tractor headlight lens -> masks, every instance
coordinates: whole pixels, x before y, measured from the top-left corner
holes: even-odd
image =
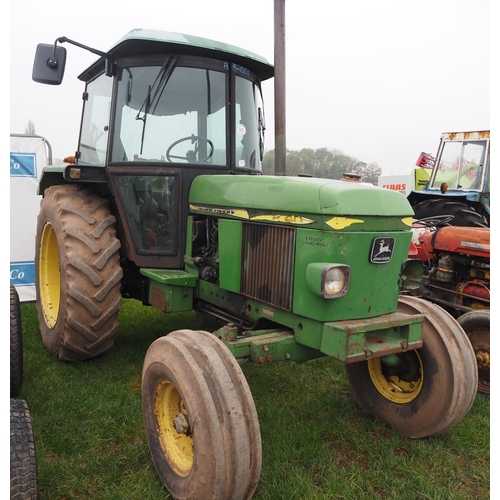
[[[335,298],[343,296],[347,293],[350,273],[350,267],[345,265],[331,265],[324,268],[322,274],[322,287],[323,297],[328,298]]]
[[[314,262],[307,265],[305,278],[309,290],[316,295],[323,298],[330,299],[341,297],[347,294],[350,277],[350,266],[343,264],[335,264],[324,262]]]

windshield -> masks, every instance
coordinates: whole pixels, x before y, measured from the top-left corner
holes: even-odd
[[[448,184],[448,189],[481,190],[482,185],[485,172],[485,166],[487,146],[487,140],[481,140],[477,141],[451,141],[445,143],[438,163],[431,187],[439,189],[442,183]]]
[[[143,160],[226,165],[226,74],[221,71],[197,68],[166,65],[123,68],[118,82],[116,118],[112,157],[112,161],[126,161]]]
[[[114,121],[110,119],[112,110],[111,93],[113,80],[103,74],[87,85],[79,149],[79,163],[105,166],[107,161],[118,163],[138,161],[145,162],[164,162],[190,165],[225,166],[260,173],[264,150],[264,137],[265,127],[262,97],[258,80],[252,72],[240,66],[226,62],[180,56],[167,56],[164,60],[152,65],[123,67],[118,70],[115,92]],[[112,138],[107,136],[112,129]]]

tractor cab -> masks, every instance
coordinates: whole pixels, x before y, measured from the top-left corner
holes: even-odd
[[[187,196],[192,180],[199,174],[260,174],[264,148],[265,125],[261,81],[273,77],[273,67],[263,58],[251,52],[226,44],[193,36],[150,30],[134,29],[126,35],[105,54],[62,37],[59,41],[69,42],[99,54],[100,58],[78,77],[85,83],[81,128],[75,165],[67,167],[64,176],[70,182],[106,182],[110,187],[111,197],[121,214],[121,229],[126,235],[121,241],[134,242],[123,250],[139,266],[182,267],[185,221],[187,214]],[[57,42],[54,46],[39,46],[33,72],[33,79],[40,82],[57,84],[62,81],[66,52]]]
[[[433,168],[429,180],[422,190],[412,191],[408,196],[408,200],[414,209],[416,218],[432,219],[434,223],[439,222],[437,218],[441,217],[453,225],[488,226],[490,217],[490,130],[483,131],[443,133],[436,157],[432,160]]]

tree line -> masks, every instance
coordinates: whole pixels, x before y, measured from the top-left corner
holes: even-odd
[[[377,185],[379,176],[382,175],[382,170],[376,162],[366,163],[345,154],[341,151],[335,149],[321,148],[314,150],[310,148],[304,148],[299,151],[295,150],[287,150],[286,159],[286,176],[295,176],[303,174],[321,178],[340,179],[346,173],[352,173],[360,175],[361,182],[366,182]],[[266,175],[275,175],[275,151],[271,150],[265,153],[262,164],[263,172]]]
[[[286,175],[291,176],[295,176],[303,174],[321,178],[340,179],[346,173],[352,173],[360,175],[360,181],[378,185],[378,176],[382,175],[382,170],[376,162],[366,163],[345,154],[341,151],[336,149],[321,148],[314,150],[310,148],[304,148],[299,151],[295,150],[287,150],[286,161]],[[266,175],[275,175],[275,151],[271,150],[265,153],[262,164],[263,172]],[[25,134],[30,135],[36,135],[35,126],[31,118],[25,128]],[[63,162],[56,158],[55,162]]]

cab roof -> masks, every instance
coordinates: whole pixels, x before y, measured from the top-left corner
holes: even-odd
[[[253,71],[262,81],[272,77],[274,73],[274,68],[266,59],[254,53],[236,46],[213,40],[186,34],[137,28],[130,31],[115,44],[107,53],[112,55],[116,58],[149,54],[161,54],[173,52],[180,54],[187,54],[218,59],[227,57],[230,61],[241,65]],[[104,70],[105,58],[101,57],[77,77],[83,81],[88,81]]]

